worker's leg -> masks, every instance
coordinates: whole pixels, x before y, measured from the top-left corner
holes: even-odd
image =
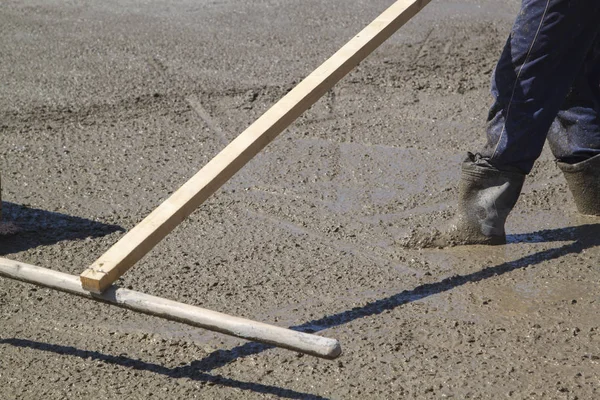
[[[459,220],[463,221],[459,230],[467,233],[479,229],[480,237],[473,240],[471,234],[465,236],[464,242],[473,243],[501,242],[504,237],[504,222],[519,197],[522,179],[515,179],[515,173],[524,175],[530,172],[535,161],[540,155],[550,127],[555,119],[595,42],[600,30],[600,0],[523,0],[521,9],[493,76],[492,91],[494,102],[489,114],[487,130],[488,142],[479,157],[475,157],[473,164],[495,171],[494,179],[481,178],[471,193],[462,194],[459,203]],[[463,171],[463,179],[471,179]],[[496,197],[489,193],[499,193]]]
[[[470,156],[463,164],[457,216],[449,225],[428,236],[417,235],[406,243],[410,246],[441,246],[461,244],[495,244],[505,242],[504,222],[518,199],[525,176],[541,153],[549,129],[559,110],[597,35],[600,18],[600,0],[523,0],[521,9],[494,73],[492,81],[492,92],[494,103],[489,112],[487,131],[487,144],[481,152]]]
[[[581,213],[591,215],[600,215],[600,37],[598,37],[588,56],[580,73],[575,80],[560,111],[549,132],[548,139],[551,148],[558,161],[558,165],[563,172],[576,203],[578,209]]]
[[[488,143],[480,154],[499,170],[518,170],[527,174],[540,154],[548,132],[588,54],[600,29],[600,0],[524,0],[521,9],[493,76],[492,83],[492,92],[494,103],[489,112],[487,132]]]
[[[548,139],[552,151],[558,161],[573,164],[584,161],[600,153],[600,35],[589,52],[585,62],[568,93],[549,132]],[[600,30],[600,20],[598,24]]]

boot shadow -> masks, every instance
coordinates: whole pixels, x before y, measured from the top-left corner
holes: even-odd
[[[8,202],[2,202],[2,212],[3,222],[15,224],[17,233],[5,236],[0,236],[0,256],[23,251],[45,245],[51,245],[59,242],[102,237],[125,229],[117,225],[107,224],[83,218],[29,207]]]
[[[356,307],[298,325],[289,327],[293,330],[310,333],[315,333],[350,323],[356,320],[378,315],[388,310],[392,310],[410,303],[458,288],[469,283],[476,283],[520,269],[532,267],[549,260],[560,258],[569,254],[577,254],[583,251],[600,245],[600,224],[588,224],[572,227],[544,230],[525,234],[509,235],[511,243],[569,242],[559,247],[542,250],[517,259],[490,266],[474,272],[463,275],[458,274],[440,279],[436,282],[423,284],[411,289],[405,290],[396,294],[373,301],[361,307]],[[212,353],[202,360],[194,361],[194,367],[200,370],[209,371],[222,367],[238,359],[259,354],[274,347],[269,345],[249,342],[229,350],[218,350]]]
[[[526,243],[538,243],[564,241],[576,241],[586,248],[594,247],[600,244],[600,223],[588,224],[556,229],[551,229],[519,234],[511,234],[507,235],[507,244]]]

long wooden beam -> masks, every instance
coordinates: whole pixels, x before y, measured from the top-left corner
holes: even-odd
[[[337,358],[341,353],[341,347],[337,340],[291,330],[188,305],[130,290],[112,286],[102,294],[93,294],[83,289],[78,276],[63,273],[45,268],[0,258],[0,275],[9,278],[47,287],[72,294],[107,303],[138,312],[210,330],[245,339],[288,349],[322,358],[331,359]]]
[[[423,8],[431,0],[399,0],[384,12],[329,59],[300,83],[225,148],[193,177],[115,244],[86,270],[80,276],[84,288],[95,293],[101,293],[137,262],[260,151],[374,50]]]

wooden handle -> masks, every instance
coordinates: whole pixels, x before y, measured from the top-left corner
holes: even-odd
[[[83,287],[91,292],[100,293],[105,290],[147,253],[211,195],[269,143],[374,50],[423,8],[431,0],[400,0],[395,3],[286,95],[233,141],[184,185],[115,244],[86,270],[80,276]]]
[[[229,335],[276,346],[323,358],[330,359],[338,357],[341,353],[341,347],[337,340],[327,338],[266,324],[184,304],[134,291],[112,286],[102,294],[93,294],[83,289],[78,276],[71,275],[40,267],[0,258],[0,276],[6,277],[54,289],[94,300],[112,304],[120,307],[197,327],[219,332]]]

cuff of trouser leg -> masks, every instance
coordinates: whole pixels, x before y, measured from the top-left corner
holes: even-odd
[[[557,161],[557,165],[563,173],[575,173],[584,171],[589,169],[593,169],[597,170],[600,169],[600,154],[588,159],[574,164],[564,163],[566,162]]]
[[[468,175],[480,177],[486,177],[492,175],[496,175],[500,174],[505,177],[516,179],[523,179],[526,174],[522,172],[511,170],[500,169],[491,164],[488,158],[486,158],[477,153],[476,154],[468,152],[466,157],[462,165],[462,172]]]

